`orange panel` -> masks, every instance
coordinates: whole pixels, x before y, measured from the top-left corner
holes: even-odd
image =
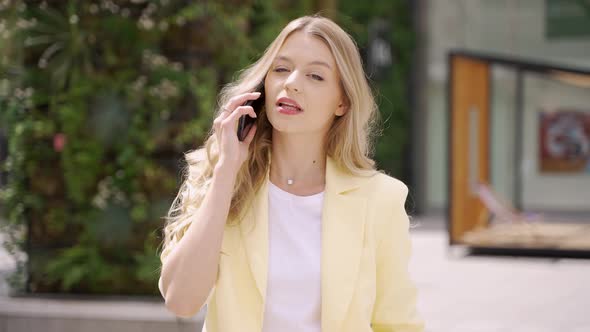
[[[451,60],[451,83],[450,104],[451,109],[450,156],[450,213],[451,243],[458,243],[463,234],[479,225],[487,225],[487,212],[477,198],[471,187],[477,180],[489,182],[489,107],[490,73],[489,64],[483,61],[474,60],[464,56],[453,56]]]

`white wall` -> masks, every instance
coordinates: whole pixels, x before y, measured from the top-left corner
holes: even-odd
[[[491,181],[494,188],[500,195],[508,200],[514,200],[514,186],[515,172],[514,168],[515,150],[515,140],[516,132],[515,128],[516,108],[516,71],[504,67],[492,67],[491,116],[491,152]]]

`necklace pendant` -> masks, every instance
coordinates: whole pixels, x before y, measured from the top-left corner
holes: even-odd
[[[293,184],[293,180],[292,179],[288,179],[287,182],[288,185],[292,185]]]

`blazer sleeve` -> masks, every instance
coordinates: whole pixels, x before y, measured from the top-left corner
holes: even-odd
[[[407,185],[397,181],[395,193],[382,197],[393,197],[394,201],[389,201],[384,204],[383,213],[376,213],[381,217],[377,220],[376,285],[376,298],[371,325],[374,332],[424,332],[424,324],[417,311],[417,288],[410,279],[408,265],[411,253],[411,246],[409,230],[409,219],[404,207],[408,191]]]

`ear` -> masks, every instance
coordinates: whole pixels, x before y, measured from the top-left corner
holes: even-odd
[[[335,113],[336,116],[343,116],[348,110],[349,109],[348,105],[343,102],[341,103],[340,103]]]

